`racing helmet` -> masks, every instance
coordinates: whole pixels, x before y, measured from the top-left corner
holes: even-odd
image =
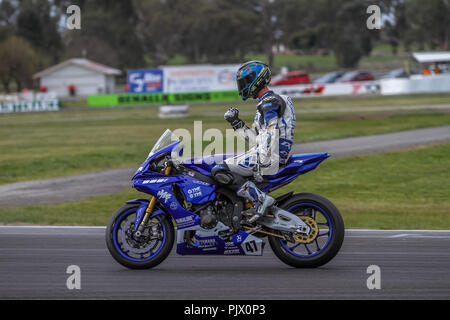
[[[247,100],[250,96],[256,100],[258,92],[270,83],[271,77],[271,72],[269,68],[268,64],[260,61],[250,61],[241,65],[237,72],[236,78],[238,90],[239,94],[243,100]]]

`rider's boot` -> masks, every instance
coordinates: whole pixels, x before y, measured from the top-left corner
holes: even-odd
[[[255,209],[256,209],[255,213],[251,218],[247,220],[250,223],[257,221],[261,216],[265,214],[268,210],[274,203],[275,199],[258,189],[254,183],[249,180],[238,189],[237,194],[238,196],[243,197],[255,203]]]

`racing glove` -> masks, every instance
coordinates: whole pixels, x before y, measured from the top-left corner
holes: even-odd
[[[244,123],[243,121],[239,119],[239,111],[237,108],[231,107],[224,115],[225,120],[229,122],[233,128],[235,130],[243,128],[245,124]]]

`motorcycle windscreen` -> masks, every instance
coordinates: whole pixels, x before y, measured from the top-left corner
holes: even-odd
[[[159,151],[175,142],[179,141],[178,137],[175,136],[171,131],[172,130],[167,129],[161,136],[155,144],[149,154],[147,158],[151,156]]]

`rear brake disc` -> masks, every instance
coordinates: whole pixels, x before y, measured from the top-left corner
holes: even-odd
[[[299,218],[309,226],[310,230],[308,234],[296,233],[293,234],[295,241],[298,242],[307,244],[313,242],[316,238],[318,234],[318,226],[316,221],[312,218],[308,216],[300,216]]]

